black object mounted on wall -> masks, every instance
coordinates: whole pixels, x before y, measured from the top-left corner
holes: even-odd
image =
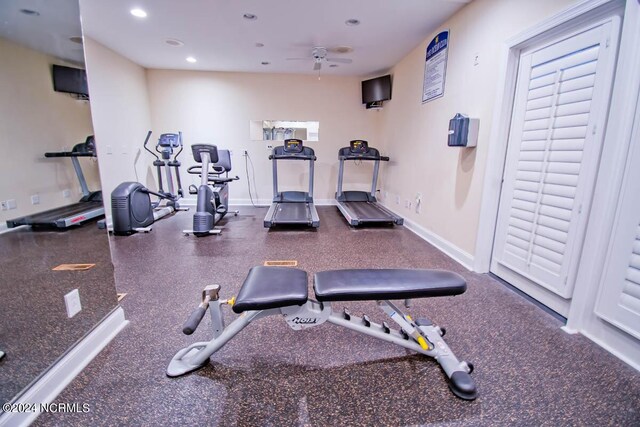
[[[362,103],[365,104],[367,109],[376,108],[382,108],[383,101],[391,99],[391,90],[392,86],[391,81],[391,75],[386,75],[376,78],[362,81]]]
[[[88,86],[87,82],[86,71],[82,69],[63,66],[54,64],[52,70],[54,90],[57,92],[70,93],[76,95],[82,99],[89,99]]]

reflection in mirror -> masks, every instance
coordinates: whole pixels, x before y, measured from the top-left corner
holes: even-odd
[[[103,214],[97,161],[92,139],[93,130],[84,74],[82,38],[77,0],[66,0],[31,2],[16,0],[0,2],[0,55],[3,59],[0,74],[0,150],[5,154],[0,182],[0,345],[0,402],[5,403],[14,399],[117,307],[113,270],[106,231],[98,228],[96,222]],[[62,264],[92,264],[90,268],[53,270]],[[34,218],[39,218],[46,223],[30,227]]]
[[[280,120],[264,120],[262,121],[250,121],[250,136],[251,140],[282,140],[294,138],[309,141],[319,141],[319,121],[302,121]]]

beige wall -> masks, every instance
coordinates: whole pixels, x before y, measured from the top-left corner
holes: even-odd
[[[373,145],[378,143],[376,126],[378,114],[373,111],[366,111],[361,103],[360,78],[323,76],[319,81],[317,76],[274,74],[173,71],[168,70],[147,70],[153,128],[158,133],[183,131],[185,144],[208,143],[232,150],[233,175],[239,175],[241,179],[230,186],[230,197],[233,202],[249,203],[249,199],[243,150],[247,150],[254,165],[258,196],[262,202],[270,202],[272,194],[271,163],[268,159],[268,143],[283,144],[275,141],[250,141],[249,120],[316,120],[320,122],[319,141],[305,143],[315,150],[318,159],[315,165],[315,185],[314,198],[321,203],[333,199],[336,188],[338,162],[337,153],[339,148],[348,145],[349,140],[359,138],[369,139]],[[279,183],[282,189],[306,189],[307,183],[306,172],[309,165],[305,162],[284,161],[279,163]],[[365,188],[370,186],[371,165],[350,168],[349,183]],[[194,162],[188,147],[183,156],[183,171]],[[197,176],[184,174],[186,183],[198,183]]]
[[[8,219],[76,202],[82,197],[70,158],[44,158],[44,152],[69,150],[77,143],[84,142],[87,136],[92,134],[91,113],[88,102],[75,100],[69,94],[54,92],[51,73],[52,64],[69,65],[60,60],[0,38],[0,57],[4,58],[0,70],[0,150],[3,158],[2,175],[0,182],[0,200],[15,199],[17,203],[17,210],[0,211],[2,225]],[[100,189],[97,163],[89,159],[80,159],[90,190]],[[40,205],[31,205],[31,196],[37,194],[40,198]],[[63,198],[63,192],[66,188],[72,192],[70,198]]]
[[[254,166],[256,187],[252,186],[253,200],[268,204],[272,197],[271,163],[268,159],[268,142],[249,140],[249,120],[318,120],[320,124],[320,141],[307,143],[316,151],[318,159],[315,165],[315,199],[325,201],[334,199],[337,175],[337,151],[351,139],[366,138],[376,143],[378,113],[364,110],[360,100],[360,79],[356,77],[327,77],[275,74],[200,72],[145,69],[90,38],[85,38],[85,49],[96,139],[108,216],[110,212],[109,194],[121,181],[138,181],[151,188],[156,188],[156,173],[152,166],[153,157],[141,148],[148,129],[154,132],[150,145],[154,144],[161,133],[182,131],[185,149],[181,156],[183,187],[198,183],[198,176],[186,174],[186,169],[194,163],[190,150],[191,143],[209,143],[232,150],[233,175],[239,175],[241,180],[230,184],[231,203],[249,203],[244,153],[248,151]],[[279,176],[281,189],[306,189],[308,164],[304,162],[282,162]],[[356,188],[369,188],[371,164],[350,168],[349,182]]]
[[[383,202],[402,215],[469,254],[474,254],[486,158],[496,93],[499,83],[498,79],[503,44],[507,39],[568,6],[574,0],[475,0],[457,13],[393,68],[393,99],[385,104],[380,116],[380,141],[393,160],[383,176],[383,188],[390,196]],[[443,29],[450,29],[449,53],[444,97],[421,105],[423,81],[425,49],[432,37]],[[480,119],[478,147],[474,149],[451,148],[447,146],[448,121],[458,112]],[[415,199],[417,192],[422,194],[421,213],[415,213]],[[405,200],[412,200],[412,209],[405,208]],[[400,196],[401,204],[396,205],[396,196]],[[476,54],[479,64],[474,65]]]
[[[150,114],[145,69],[88,37],[84,37],[85,54],[95,133],[107,216],[111,215],[110,194],[119,183],[126,181],[141,181],[146,185],[144,178],[147,166],[145,152],[140,153],[147,132],[151,127]]]

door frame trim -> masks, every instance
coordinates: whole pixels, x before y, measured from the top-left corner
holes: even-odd
[[[540,40],[556,36],[606,15],[612,11],[624,6],[624,0],[583,0],[505,41],[502,51],[501,65],[499,75],[504,84],[499,86],[495,102],[489,141],[491,142],[488,150],[476,242],[473,270],[480,273],[488,273],[490,268],[496,229],[502,183],[504,172],[511,118],[515,94],[520,52]],[[623,22],[623,37],[625,24]],[[616,70],[616,80],[619,75]],[[616,85],[614,80],[614,91]]]

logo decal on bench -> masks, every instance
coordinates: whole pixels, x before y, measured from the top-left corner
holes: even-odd
[[[310,324],[314,324],[318,323],[318,319],[316,318],[305,318],[295,317],[290,321],[296,324],[301,324],[305,325]]]

